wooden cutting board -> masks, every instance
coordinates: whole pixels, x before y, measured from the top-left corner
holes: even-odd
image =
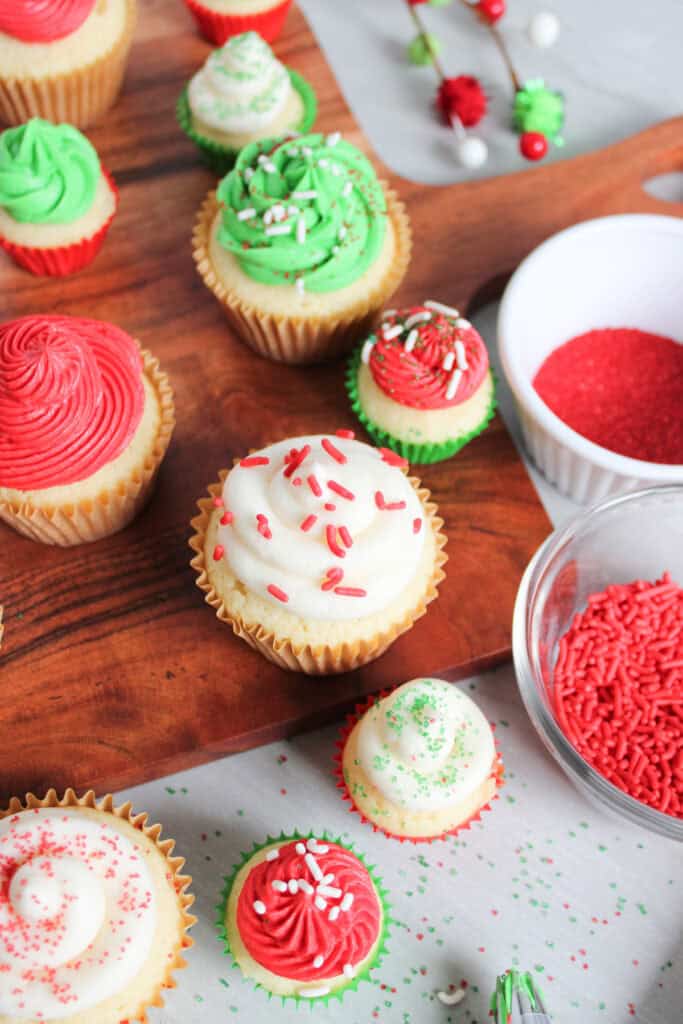
[[[64,282],[34,278],[1,259],[2,318],[43,311],[97,317],[120,324],[160,357],[175,386],[178,426],[153,499],[141,518],[121,534],[97,544],[64,550],[37,545],[0,524],[0,601],[4,606],[5,636],[0,658],[0,798],[51,785],[115,789],[330,721],[361,696],[422,673],[458,678],[508,659],[513,601],[524,566],[551,527],[501,420],[454,459],[420,474],[439,504],[449,535],[448,577],[429,613],[378,662],[343,678],[313,679],[281,672],[252,652],[219,623],[195,586],[187,540],[196,499],[236,455],[284,436],[356,426],[344,398],[342,363],[314,369],[285,368],[260,360],[230,335],[217,304],[194,273],[189,238],[196,210],[213,181],[173,120],[176,96],[210,49],[197,35],[180,1],[145,0],[124,95],[104,123],[88,133],[121,188],[121,207],[101,255],[90,269]],[[432,189],[389,177],[409,207],[416,235],[413,263],[398,300],[410,302],[432,297],[468,309],[494,295],[517,262],[544,237],[577,219],[614,211],[660,208],[639,189],[640,178],[679,161],[682,120],[662,125],[609,151],[499,179]],[[363,150],[370,150],[300,12],[292,10],[276,54],[310,79],[319,94],[321,131],[340,130]]]

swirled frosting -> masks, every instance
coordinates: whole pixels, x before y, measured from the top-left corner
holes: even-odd
[[[22,1020],[56,1020],[77,1014],[120,992],[138,973],[149,954],[156,924],[155,896],[145,858],[125,836],[99,819],[61,808],[41,808],[3,818],[0,828],[0,1016]]]
[[[345,437],[318,435],[292,438],[266,448],[238,463],[226,477],[222,495],[224,510],[217,533],[219,543],[213,558],[226,560],[234,575],[251,591],[301,617],[330,621],[355,619],[386,608],[413,579],[423,548],[425,534],[424,509],[411,483],[396,465],[397,456]]]
[[[90,14],[94,6],[95,0],[0,0],[0,32],[28,43],[47,43],[64,37],[76,31]]]
[[[470,398],[483,382],[489,367],[487,350],[478,332],[456,310],[428,301],[424,306],[415,306],[385,314],[380,330],[369,338],[362,350],[363,361],[368,364],[374,381],[383,392],[399,404],[418,409],[440,409],[456,406]]]
[[[264,139],[243,148],[233,169],[220,183],[217,195],[223,209],[217,241],[235,255],[244,273],[260,283],[295,286],[310,292],[326,292],[346,287],[363,275],[381,253],[385,235],[387,215],[384,194],[367,157],[336,134],[329,135],[313,134],[292,138]]]
[[[437,679],[417,679],[403,685],[368,710],[360,722],[357,747],[360,766],[373,785],[394,804],[409,811],[426,812],[441,810],[461,801],[477,789],[491,774],[496,754],[491,727],[477,705],[456,686]]]
[[[379,938],[382,925],[382,909],[373,881],[366,867],[354,853],[332,841],[311,839],[288,841],[270,848],[269,855],[249,871],[239,896],[237,908],[237,927],[247,950],[255,961],[274,974],[307,983],[320,983],[344,974],[350,978],[372,951]]]
[[[86,478],[122,453],[136,431],[145,405],[141,358],[136,342],[121,329],[101,321],[61,316],[28,316],[0,325],[0,486],[25,490],[69,484]]]
[[[24,124],[4,131],[0,136],[0,204],[15,221],[38,224],[71,223],[88,212],[92,204],[101,172],[99,159],[95,150],[85,136],[69,124],[55,125],[39,118],[33,118]]]
[[[240,134],[251,134],[267,129],[285,106],[292,87],[287,70],[275,57],[267,44],[256,31],[234,36],[221,48],[212,52],[201,69],[191,79],[188,89],[188,98],[192,114],[217,131]]]

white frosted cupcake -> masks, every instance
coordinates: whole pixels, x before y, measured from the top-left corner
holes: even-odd
[[[346,795],[359,813],[377,829],[402,840],[429,840],[451,834],[468,825],[489,803],[501,783],[503,770],[490,725],[477,705],[457,686],[438,679],[415,679],[359,708],[344,733],[339,763]]]

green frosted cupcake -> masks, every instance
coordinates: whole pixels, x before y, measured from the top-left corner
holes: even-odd
[[[177,103],[177,117],[182,129],[197,145],[210,167],[221,176],[231,168],[240,149],[261,138],[309,131],[315,120],[318,104],[313,89],[301,75],[283,65],[276,59],[267,43],[256,32],[248,32],[231,38],[223,47],[212,52],[203,66],[193,77],[183,91]]]
[[[227,880],[218,909],[217,927],[226,952],[247,977],[270,994],[281,998],[307,1002],[340,999],[347,989],[355,989],[383,957],[389,921],[385,890],[363,858],[340,840],[296,834],[270,838],[244,855]]]
[[[376,443],[392,449],[411,462],[424,464],[437,462],[451,457],[487,427],[495,412],[495,382],[483,340],[471,324],[450,307],[429,300],[422,305],[385,312],[380,328],[355,350],[348,365],[345,383],[354,412]]]

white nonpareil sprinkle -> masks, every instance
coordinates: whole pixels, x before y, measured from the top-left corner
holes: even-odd
[[[313,894],[314,890],[312,885],[305,879],[299,879],[298,881],[299,889],[306,894],[309,895]]]
[[[349,978],[353,978],[355,974],[355,969],[352,964],[348,963],[343,966],[343,973],[345,977]]]
[[[414,314],[405,321],[404,327],[409,330],[420,323],[426,322],[432,319],[432,315],[431,312],[422,311]]]
[[[272,161],[265,162],[263,165],[264,170],[268,173],[276,173],[277,169],[275,165]]]
[[[253,904],[253,908],[255,912],[259,915],[264,915],[266,912],[266,906],[261,900],[256,900]]]
[[[461,340],[456,340],[455,345],[455,351],[458,367],[464,371],[468,369],[468,364],[464,345]]]
[[[237,213],[237,219],[240,221],[244,221],[252,218],[257,216],[257,212],[255,208],[249,208],[242,210]]]
[[[353,189],[353,183],[349,180],[344,186],[341,194],[345,197],[349,196]]]
[[[289,893],[293,895],[297,894],[299,887],[298,880],[294,879],[289,879],[287,885]]]
[[[322,911],[326,909],[327,905],[327,901],[323,898],[319,896],[316,896],[314,902],[316,908]]]
[[[307,234],[307,229],[305,220],[302,216],[297,222],[296,237],[298,244],[304,244],[306,240]]]
[[[298,842],[295,847],[296,853],[303,856],[306,852],[306,847],[302,842]]]
[[[341,911],[345,912],[349,910],[353,904],[354,900],[354,895],[351,893],[346,893],[341,903],[340,907]]]
[[[287,151],[287,155],[291,157],[293,157],[298,156],[299,152],[299,148],[295,146],[291,146]]]
[[[264,213],[262,218],[265,225],[270,225],[273,221],[273,216],[272,209],[267,209]]]
[[[330,990],[329,986],[320,986],[299,990],[299,996],[306,998],[317,998],[329,994]]]
[[[347,233],[347,229],[345,225],[341,225],[338,232],[338,238],[340,241],[344,239],[346,237]]]
[[[314,852],[317,846],[317,841],[314,837],[310,837],[307,841],[307,847],[309,851]]]
[[[260,166],[261,165],[269,161],[267,155],[262,153],[258,155],[257,162]]]
[[[472,327],[471,323],[467,319],[460,317],[457,318],[455,326],[460,329],[468,329]]]
[[[341,132],[336,131],[329,134],[326,139],[326,142],[329,147],[335,147],[341,139]]]
[[[328,160],[324,158],[320,158],[318,161],[318,166],[321,168],[325,169],[329,167],[329,162]]]
[[[363,364],[368,365],[370,361],[371,354],[375,343],[371,340],[367,339],[364,344],[361,351],[361,360]]]
[[[442,1004],[449,1006],[453,1006],[458,1004],[465,998],[466,992],[461,986],[457,989],[449,992],[441,991],[437,992],[437,997]]]
[[[308,190],[294,191],[291,196],[293,199],[304,200],[309,200],[316,199],[318,194],[316,190]]]
[[[282,204],[276,203],[271,207],[273,218],[277,221],[284,219],[286,216],[286,212],[284,207]]]
[[[426,308],[436,312],[440,312],[453,317],[459,317],[459,311],[454,308],[433,300],[428,300],[423,303]]]
[[[416,329],[413,329],[409,334],[406,340],[404,348],[407,353],[412,352],[418,339],[418,333]]]
[[[313,961],[313,967],[317,969],[321,967],[324,961],[323,955],[317,954]]]
[[[296,288],[299,296],[303,296],[305,292],[305,283],[303,277],[296,277]]]
[[[314,154],[312,148],[307,146],[303,146],[302,149],[302,154],[305,156],[310,157]]]
[[[273,880],[271,884],[273,889],[278,892],[283,893],[287,891],[287,884],[283,881],[275,879],[277,880]]]
[[[340,246],[336,245],[332,247],[332,253],[333,255],[337,255],[340,251]]]
[[[290,222],[284,224],[278,224],[266,228],[265,235],[269,237],[290,234],[293,226]]]
[[[403,333],[404,329],[404,325],[400,324],[397,324],[386,330],[383,329],[383,339],[388,341],[398,337]]]
[[[444,371],[449,372],[452,370],[455,362],[456,356],[453,351],[446,352],[446,354],[442,362],[442,367]]]
[[[250,181],[253,177],[255,172],[252,167],[246,167],[243,173],[246,182]]]
[[[464,372],[460,369],[455,369],[452,374],[449,381],[446,392],[446,399],[450,400],[455,397]]]
[[[317,888],[317,893],[321,896],[331,899],[335,899],[342,896],[342,890],[336,887],[322,884]]]
[[[318,883],[323,879],[323,873],[311,852],[305,855],[305,862],[314,878]]]
[[[332,908],[329,913],[328,918],[329,921],[332,922],[336,921],[340,914],[340,907],[337,905]]]
[[[268,851],[265,857],[266,861],[272,861],[276,860],[279,856],[279,848],[275,848]]]

